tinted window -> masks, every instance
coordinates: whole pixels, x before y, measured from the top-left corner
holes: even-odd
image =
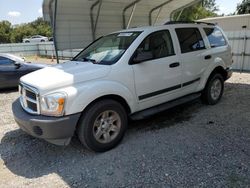
[[[175,54],[171,37],[169,31],[160,31],[150,35],[145,39],[144,40],[138,48],[137,51],[137,53],[143,52],[147,52],[153,55],[153,59],[161,58],[173,55],[175,55]]]
[[[200,50],[205,49],[205,45],[201,35],[198,29],[199,28],[177,28],[176,31],[179,41],[181,49],[181,52],[184,53]]]
[[[0,65],[11,65],[15,62],[14,61],[7,58],[3,57],[0,56]]]
[[[224,37],[221,31],[217,28],[204,28],[204,30],[207,36],[209,41],[212,48],[214,47],[225,46],[226,44],[225,38]]]

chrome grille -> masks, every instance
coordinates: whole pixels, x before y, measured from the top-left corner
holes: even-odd
[[[24,110],[28,112],[29,113],[38,115],[39,113],[40,115],[39,99],[39,95],[38,91],[34,88],[25,84],[21,83],[19,85],[20,98],[20,102]]]

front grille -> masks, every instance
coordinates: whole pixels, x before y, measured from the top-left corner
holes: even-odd
[[[28,101],[27,102],[27,107],[33,111],[33,112],[37,112],[37,105],[35,103]]]
[[[22,83],[20,83],[19,87],[19,91],[21,96],[20,97],[20,102],[23,108],[23,109],[29,113],[38,115],[39,113],[40,115],[39,100],[39,95],[36,89],[32,87]]]
[[[34,100],[36,100],[36,93],[34,93],[28,90],[26,90],[26,96],[31,99]]]

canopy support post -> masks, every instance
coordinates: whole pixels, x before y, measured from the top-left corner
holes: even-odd
[[[55,4],[54,3],[54,8],[53,23],[53,38],[55,50],[55,52],[57,64],[59,64],[59,60],[58,49],[57,45],[56,30],[56,22],[57,18],[56,20],[57,16],[57,0],[54,0]],[[52,6],[52,3],[49,5]]]
[[[122,17],[123,15],[123,29],[128,29],[132,20],[136,7],[136,4],[142,0],[135,0],[135,1],[126,6],[123,10]],[[133,7],[132,11],[130,15],[128,23],[126,25],[126,11],[131,7]]]
[[[162,7],[161,7],[158,12],[156,18],[154,22],[154,26],[157,21],[158,21],[160,13],[161,13],[162,9]]]
[[[132,11],[130,15],[129,20],[127,24],[126,29],[128,29],[132,20],[134,13],[134,12],[136,8],[136,3],[133,7]]]
[[[178,21],[180,18],[184,10],[185,9],[182,9],[177,17],[176,21]]]
[[[101,8],[102,4],[102,0],[97,0],[91,7],[90,13],[91,25],[92,32],[92,36],[93,42],[96,38],[96,31],[99,18]],[[93,12],[94,8],[98,5],[99,5],[98,8],[97,13],[96,20],[94,20],[94,16]]]
[[[150,10],[149,15],[149,24],[151,27],[152,23],[152,16],[153,12],[159,9],[160,9],[159,13],[158,13],[156,21],[158,20],[160,12],[162,9],[162,7],[168,4],[174,0],[169,0],[157,6]]]

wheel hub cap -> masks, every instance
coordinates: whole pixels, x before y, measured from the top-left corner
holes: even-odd
[[[217,79],[212,83],[211,90],[211,96],[213,100],[217,100],[220,96],[221,95],[222,85],[220,80],[218,79]]]
[[[101,143],[108,143],[114,140],[118,135],[120,131],[121,127],[121,119],[118,113],[114,111],[108,110],[99,114],[96,119],[94,123],[93,130],[93,134],[96,140]]]

